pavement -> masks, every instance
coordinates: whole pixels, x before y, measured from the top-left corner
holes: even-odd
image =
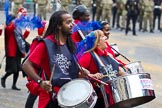
[[[161,45],[162,39],[162,32],[155,30],[155,33],[143,32],[136,31],[138,36],[134,36],[133,37],[132,32],[129,32],[127,36],[125,36],[124,31],[121,31],[114,28],[112,28],[111,31],[111,36],[109,40],[109,43],[114,43],[118,44],[119,52],[124,55],[131,60],[131,62],[137,61],[141,61],[141,63],[146,73],[150,73],[156,97],[155,99],[147,103],[141,105],[133,108],[161,108],[162,104],[162,85],[161,87],[162,81],[161,79],[162,75],[162,56],[161,58],[162,52],[162,43]],[[25,87],[26,83],[27,82],[25,78],[23,78],[21,72],[20,73],[17,85],[22,90],[20,91],[16,91],[11,89],[13,76],[10,76],[6,81],[6,88],[2,88],[0,84],[0,108],[23,108],[28,94],[27,88]],[[4,54],[4,35],[0,36],[0,64]],[[2,77],[5,72],[5,58],[3,62],[2,61],[2,66],[0,70],[0,77]],[[35,31],[31,31],[30,35],[27,40],[29,43],[36,36],[36,32]],[[127,63],[129,63],[123,57],[119,56],[118,58]],[[37,100],[34,107],[35,108],[37,108]],[[2,16],[0,22],[4,20]],[[0,15],[2,15],[2,12],[0,12]]]

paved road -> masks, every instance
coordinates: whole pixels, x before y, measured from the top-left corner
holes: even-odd
[[[162,43],[161,45],[162,39],[162,34],[158,31],[154,31],[156,32],[152,34],[150,33],[137,32],[138,36],[134,36],[130,35],[132,34],[131,32],[126,36],[125,37],[123,30],[122,32],[118,30],[114,29],[111,30],[111,36],[109,42],[112,43],[117,43],[120,52],[132,61],[141,61],[145,71],[151,74],[151,75],[156,96],[156,98],[152,101],[134,108],[153,108],[151,107],[157,108],[161,108],[162,104],[161,99],[162,101],[162,88],[161,84],[162,84],[161,78],[162,74],[162,56],[161,58],[162,52]],[[17,84],[21,89],[21,91],[17,91],[11,90],[12,80],[12,76],[9,77],[6,82],[7,88],[3,89],[0,85],[0,108],[23,108],[27,95],[27,90],[25,86],[26,82],[26,79],[22,78],[22,77],[21,73]],[[0,63],[4,54],[4,36],[0,36]],[[3,62],[2,67],[0,70],[0,77],[5,73],[4,70],[5,62]],[[36,34],[35,32],[31,32],[30,36],[28,39],[29,43]],[[120,56],[119,55],[119,59],[121,59],[126,62],[128,62]],[[35,108],[37,108],[37,104],[36,102]]]

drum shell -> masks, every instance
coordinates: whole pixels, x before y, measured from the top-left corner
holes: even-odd
[[[125,108],[134,107],[148,102],[154,99],[155,98],[155,94],[153,88],[152,82],[151,79],[150,74],[146,73],[143,73],[139,74],[129,75],[124,77],[120,77],[114,80],[109,80],[111,81],[107,82],[111,87],[114,103],[108,108]]]
[[[73,80],[67,83],[61,87],[61,88],[58,93],[58,98],[57,96],[58,100],[58,103],[61,108],[93,108],[97,100],[97,95],[92,86],[90,82],[84,79],[80,78]],[[65,102],[61,102],[65,99],[60,95],[64,94],[61,92],[64,92],[65,89],[69,89],[67,87],[72,84],[80,82],[81,81],[90,83],[86,86],[90,86],[90,88],[91,90],[88,89],[89,94],[87,94],[87,98],[85,99],[79,99],[82,100],[79,104],[77,101],[75,105],[75,103],[69,104],[71,103],[67,104],[67,102],[63,103]],[[81,93],[82,91],[82,89],[79,89],[81,90],[77,91]],[[76,92],[75,90],[73,91],[73,90],[70,92]],[[79,87],[79,84],[78,85]],[[76,87],[77,89],[77,86]]]
[[[129,69],[128,73],[131,74],[132,74],[144,73],[144,70],[142,66],[140,61],[134,61],[136,62],[131,62],[127,64],[126,65],[125,67],[129,68]]]

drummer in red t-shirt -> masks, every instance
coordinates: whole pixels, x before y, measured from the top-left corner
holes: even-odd
[[[72,25],[72,18],[70,14],[68,12],[64,11],[58,11],[54,13],[53,14],[50,19],[49,24],[46,31],[42,41],[39,43],[29,56],[29,57],[24,63],[22,67],[22,68],[26,74],[34,80],[40,86],[38,92],[39,97],[38,108],[60,108],[58,104],[57,99],[58,98],[52,96],[54,95],[50,93],[53,88],[54,93],[58,94],[59,88],[60,88],[66,83],[67,83],[71,80],[78,78],[79,70],[78,64],[76,62],[73,55],[74,55],[75,51],[75,45],[72,41],[71,39]],[[41,68],[41,76],[36,73],[35,68],[36,67]]]

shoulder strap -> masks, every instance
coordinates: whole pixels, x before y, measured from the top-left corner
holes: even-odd
[[[106,66],[104,64],[98,55],[93,51],[94,52],[90,52],[90,53],[94,59],[94,60],[97,64],[100,68],[101,67]]]
[[[50,56],[54,54],[50,54],[53,53],[53,50],[50,49],[53,49],[54,45],[55,45],[54,42],[53,42],[50,40],[45,38],[44,40],[43,38],[44,43],[45,43],[48,54],[48,57],[51,58]],[[49,60],[50,72],[45,75],[49,77],[47,78],[50,78],[53,66],[53,63],[52,65],[49,58]]]

